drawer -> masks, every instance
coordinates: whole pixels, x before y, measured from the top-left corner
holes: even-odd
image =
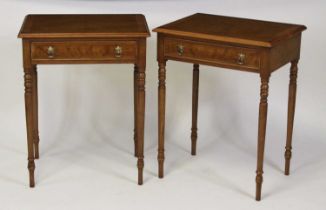
[[[33,42],[31,45],[31,56],[33,61],[43,61],[41,60],[49,61],[53,60],[54,61],[107,61],[132,61],[136,59],[137,55],[137,45],[136,41],[64,41],[60,42]]]
[[[258,50],[246,48],[224,45],[220,44],[204,43],[205,42],[187,40],[174,38],[164,38],[164,54],[167,58],[186,61],[192,62],[196,62],[211,65],[215,65],[225,67],[244,69],[251,70],[255,71],[260,69],[260,55]]]

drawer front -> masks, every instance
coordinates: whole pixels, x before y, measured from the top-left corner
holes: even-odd
[[[31,46],[31,56],[33,61],[95,61],[110,61],[114,62],[125,61],[134,61],[137,56],[137,45],[136,41],[63,41],[61,42],[33,42]]]
[[[244,69],[249,70],[256,71],[260,69],[260,55],[258,51],[254,49],[245,48],[239,47],[208,43],[196,41],[186,40],[174,38],[166,38],[164,41],[164,55],[170,58],[178,60],[183,60],[191,62],[195,62],[220,66],[224,67]]]

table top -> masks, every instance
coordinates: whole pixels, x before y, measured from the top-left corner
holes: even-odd
[[[150,34],[144,15],[138,14],[70,14],[72,15],[67,14],[35,15],[26,15],[24,22],[18,35],[19,38],[82,38],[86,37],[99,38],[128,37],[148,37]]]
[[[163,33],[167,34],[214,40],[217,41],[231,42],[239,44],[267,47],[271,47],[279,42],[290,38],[307,29],[304,25],[300,25],[265,21],[250,19],[231,17],[198,13],[175,21],[159,27],[153,30],[155,32]]]

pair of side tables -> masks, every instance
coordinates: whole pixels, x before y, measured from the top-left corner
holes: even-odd
[[[269,80],[271,73],[287,63],[291,63],[289,91],[287,134],[285,152],[285,174],[289,176],[294,115],[296,95],[297,66],[300,55],[301,33],[307,28],[302,25],[288,24],[197,13],[154,29],[157,33],[157,60],[159,65],[158,76],[159,81],[158,90],[158,151],[159,177],[163,178],[164,147],[166,72],[166,61],[171,60],[193,63],[192,116],[191,139],[191,154],[196,156],[198,101],[199,71],[199,64],[207,65],[258,73],[261,79],[258,128],[258,134],[256,184],[256,200],[260,200],[263,177],[263,166],[267,113]],[[34,160],[39,158],[38,106],[37,65],[42,64],[88,64],[111,63],[127,63],[134,64],[134,133],[135,155],[138,159],[137,163],[138,171],[138,185],[143,184],[144,150],[145,91],[146,39],[150,34],[144,15],[131,14],[125,15],[27,15],[18,36],[23,39],[23,57],[28,154],[28,164],[30,183],[30,188],[35,186],[34,174],[35,166]]]

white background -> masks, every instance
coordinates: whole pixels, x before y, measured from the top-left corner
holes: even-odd
[[[282,0],[228,1],[158,1],[73,1],[26,1],[8,0],[0,2],[0,64],[0,210],[95,209],[139,209],[143,210],[164,209],[297,209],[325,210],[326,200],[326,139],[326,85],[325,52],[326,46],[325,13],[326,1]],[[170,61],[167,64],[167,94],[165,179],[157,179],[157,85],[156,36],[154,32],[148,41],[147,64],[144,186],[137,186],[136,160],[133,156],[133,128],[132,65],[69,65],[39,66],[40,160],[36,160],[36,186],[33,190],[28,187],[27,152],[24,107],[24,97],[21,40],[16,38],[25,14],[35,13],[141,13],[146,16],[150,29],[196,12],[305,24],[308,28],[302,36],[301,58],[299,65],[297,105],[293,141],[293,154],[290,177],[283,176],[289,65],[283,67],[272,75],[270,82],[269,111],[266,143],[262,202],[254,201],[255,185],[257,126],[260,80],[257,74],[201,66],[200,78],[198,155],[194,158],[190,154],[191,99],[192,65]]]

